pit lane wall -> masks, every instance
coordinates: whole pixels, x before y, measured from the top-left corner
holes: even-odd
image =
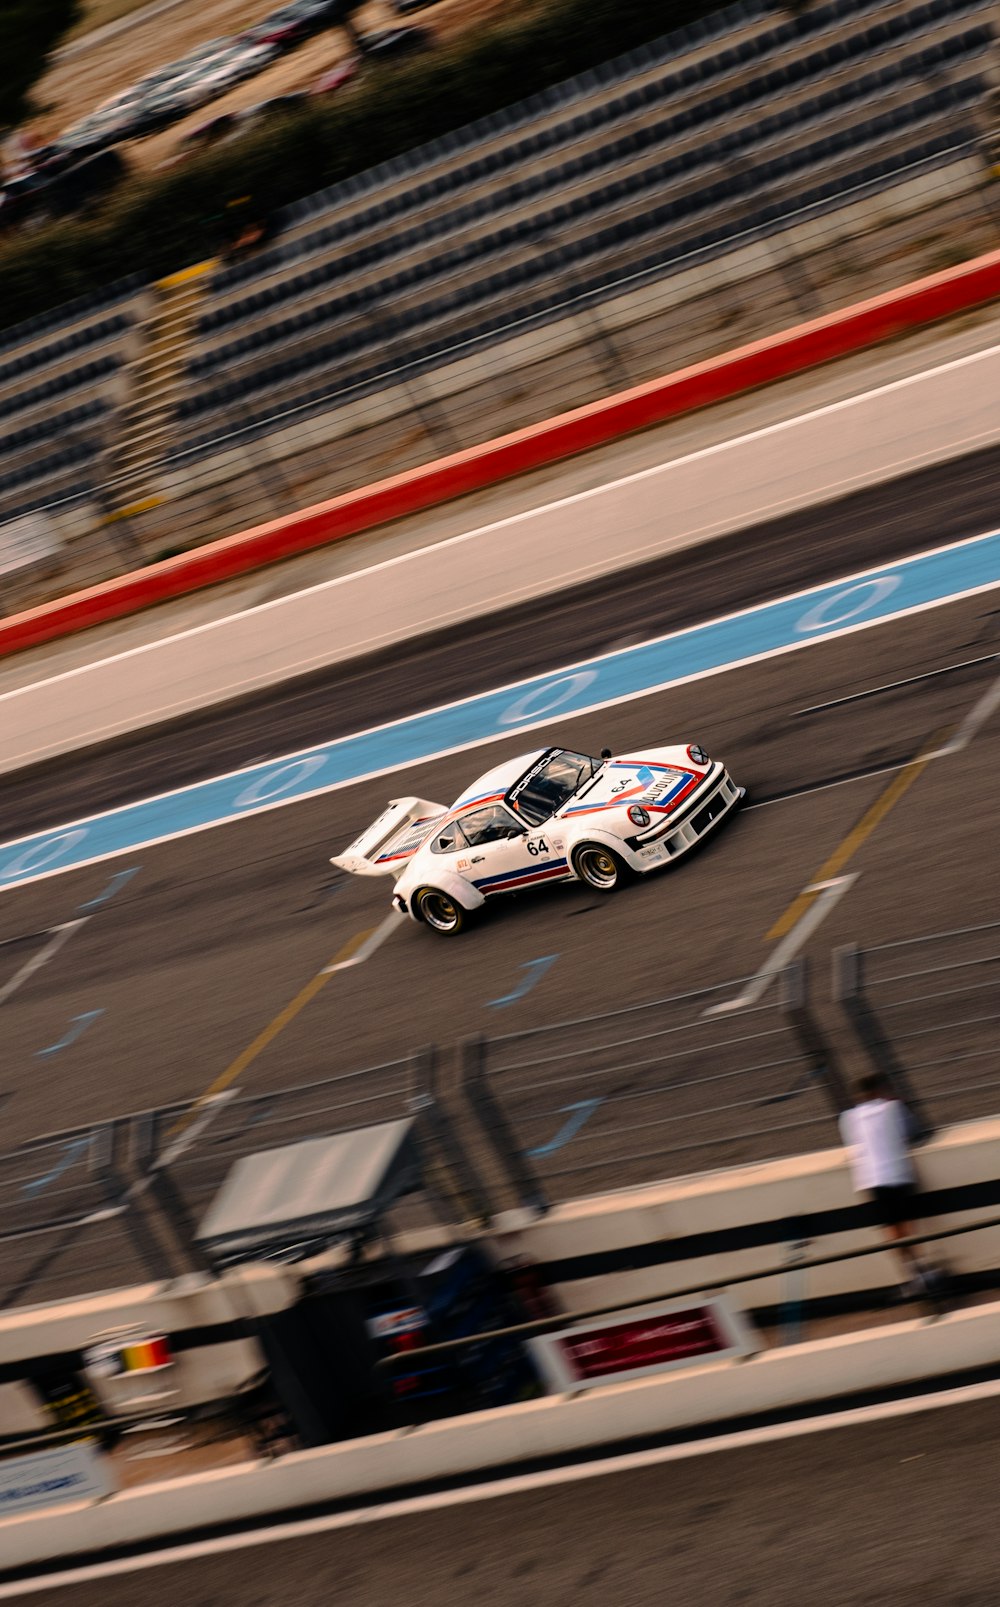
[[[566,1312],[657,1298],[724,1281],[736,1307],[779,1316],[792,1287],[784,1270],[752,1282],[742,1281],[804,1253],[812,1258],[841,1254],[877,1242],[851,1186],[841,1149],[834,1149],[777,1161],[707,1173],[563,1204],[543,1218],[507,1212],[486,1237],[500,1261],[520,1256],[536,1264]],[[214,1285],[193,1277],[165,1287],[150,1286],[0,1313],[0,1438],[50,1426],[22,1382],[39,1358],[72,1359],[101,1331],[133,1323],[170,1335],[177,1363],[171,1378],[177,1406],[192,1406],[228,1395],[260,1370],[263,1358],[242,1327],[248,1309],[262,1316],[292,1304],[299,1294],[299,1269],[259,1266]],[[919,1151],[918,1166],[926,1201],[925,1228],[964,1226],[1000,1214],[1000,1119],[955,1126]],[[851,1296],[895,1288],[899,1273],[889,1252],[817,1268],[793,1294],[815,1312],[851,1304]],[[949,1240],[939,1253],[953,1272],[966,1277],[1000,1270],[1000,1227]],[[401,1248],[432,1253],[449,1240],[443,1229],[399,1240]],[[944,1348],[940,1371],[951,1366]],[[1000,1360],[1000,1334],[995,1353],[986,1360]]]
[[[997,251],[670,375],[340,497],[240,533],[0,622],[0,656],[115,619],[492,485],[693,410],[698,409],[988,303],[1000,296],[1000,255]]]
[[[752,525],[1000,440],[1000,346],[995,346],[604,485],[253,608],[0,695],[0,772],[13,770],[253,692],[290,678],[517,605]]]
[[[1000,1303],[952,1313],[932,1324],[919,1320],[765,1352],[746,1360],[686,1368],[674,1374],[589,1390],[574,1397],[551,1397],[277,1458],[126,1491],[98,1503],[51,1509],[0,1522],[0,1572],[130,1546],[284,1512],[291,1513],[376,1492],[412,1492],[435,1481],[475,1474],[488,1467],[517,1471],[519,1464],[675,1431],[767,1413],[982,1367],[1000,1356]]]

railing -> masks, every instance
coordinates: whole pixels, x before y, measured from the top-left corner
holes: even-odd
[[[466,1044],[462,1083],[484,1133],[496,1151],[523,1205],[637,1184],[708,1168],[776,1158],[836,1140],[830,1117],[844,1103],[833,1051],[820,1037],[806,1006],[801,966],[772,976],[760,1002],[727,1011],[751,979],[744,978],[604,1014]]]
[[[578,261],[578,243],[542,230],[533,246],[530,279],[519,285],[511,306],[497,310],[495,295],[474,326],[465,314],[442,319],[437,329],[419,327],[396,311],[372,306],[365,348],[311,370],[282,401],[234,396],[194,441],[174,443],[158,477],[162,507],[150,505],[121,518],[122,485],[95,469],[92,488],[68,500],[52,492],[9,499],[1,518],[37,508],[50,511],[70,544],[81,540],[81,513],[94,525],[84,541],[88,580],[118,572],[175,543],[179,513],[190,545],[281,514],[291,506],[335,495],[384,474],[386,462],[399,471],[701,359],[986,249],[996,243],[997,215],[978,134],[967,126],[940,129],[918,160],[901,153],[837,187],[827,183],[792,204],[740,188],[696,240],[666,226],[644,246],[616,249],[605,264]],[[30,577],[9,590],[8,608],[33,596]],[[872,197],[885,198],[875,232],[870,232]],[[351,451],[330,450],[336,440],[350,441]],[[863,252],[856,244],[860,228],[867,232]]]
[[[807,1337],[808,1305],[804,1283],[811,1271],[887,1254],[887,1244],[878,1242],[822,1256],[805,1257],[720,1280],[699,1282],[672,1292],[662,1298],[678,1303],[775,1279],[784,1279],[789,1297],[776,1314],[771,1306],[758,1313],[773,1330],[772,1345],[800,1342]],[[495,1329],[430,1344],[380,1358],[375,1369],[385,1374],[416,1368],[433,1359],[459,1356],[470,1348],[505,1339],[521,1340],[560,1330],[585,1321],[622,1314],[651,1304],[656,1298],[647,1293],[637,1298],[550,1315]],[[900,1321],[913,1315],[913,1307],[939,1315],[961,1292],[962,1280],[943,1273],[921,1292],[900,1307]],[[1000,1227],[1000,1217],[994,1216],[984,1220],[918,1233],[894,1242],[905,1250],[941,1243]]]
[[[978,1116],[997,1105],[1000,1083],[1000,922],[991,922],[863,949],[855,947],[840,949],[834,957],[834,992],[869,1058],[892,1079],[929,1128]]]
[[[775,974],[739,979],[533,1029],[468,1041],[445,1063],[431,1047],[382,1065],[342,1073],[291,1089],[243,1095],[232,1089],[211,1099],[129,1115],[39,1140],[0,1158],[0,1307],[174,1275],[199,1266],[194,1229],[236,1159],[263,1149],[412,1114],[419,1116],[425,1193],[401,1203],[395,1218],[404,1229],[439,1221],[487,1225],[499,1211],[517,1206],[544,1213],[555,1202],[731,1165],[764,1161],[841,1144],[836,1116],[850,1101],[849,1079],[872,1068],[886,1073],[929,1131],[939,1125],[997,1112],[1000,1083],[996,1049],[1000,1006],[1000,921],[869,948],[836,951],[831,992],[812,983],[802,960]]]
[[[0,1307],[88,1292],[94,1289],[169,1278],[202,1266],[194,1246],[196,1224],[236,1160],[244,1154],[405,1116],[413,1092],[416,1058],[406,1058],[281,1092],[243,1097],[235,1090],[215,1098],[136,1113],[55,1136],[0,1157]],[[418,1225],[429,1219],[416,1205],[400,1209],[400,1225]]]

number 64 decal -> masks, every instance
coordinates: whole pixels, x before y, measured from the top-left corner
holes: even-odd
[[[528,839],[526,845],[528,854],[534,857],[543,854],[548,854],[550,851],[544,838],[537,839]]]

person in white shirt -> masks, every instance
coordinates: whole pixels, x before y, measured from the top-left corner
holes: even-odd
[[[908,1295],[926,1291],[935,1277],[933,1270],[922,1263],[913,1247],[897,1243],[913,1234],[918,1192],[915,1172],[909,1150],[907,1109],[895,1094],[886,1076],[874,1073],[861,1080],[857,1103],[839,1116],[841,1133],[848,1155],[855,1189],[871,1198],[874,1218],[897,1248],[907,1279],[903,1292]]]

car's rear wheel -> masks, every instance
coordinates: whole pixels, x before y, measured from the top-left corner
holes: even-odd
[[[594,890],[606,893],[615,891],[622,886],[628,877],[628,868],[620,857],[611,849],[602,844],[592,843],[582,843],[573,851],[572,860],[574,868],[579,879]]]
[[[416,895],[415,904],[421,919],[433,930],[446,935],[456,934],[462,931],[467,923],[468,915],[462,905],[442,891],[432,888],[423,888]]]

